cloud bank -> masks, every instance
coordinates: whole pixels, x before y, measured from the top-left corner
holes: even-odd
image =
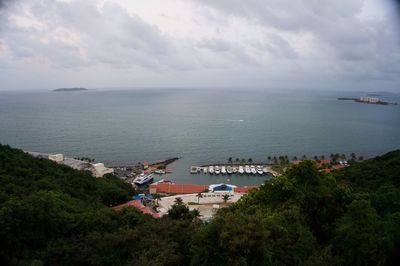
[[[329,1],[307,0],[218,0],[173,0],[169,1],[151,0],[145,2],[122,0],[22,0],[10,1],[0,0],[0,90],[47,88],[70,86],[101,87],[229,87],[279,89],[286,88],[389,90],[398,90],[400,69],[399,17],[394,2],[367,0],[345,0]]]

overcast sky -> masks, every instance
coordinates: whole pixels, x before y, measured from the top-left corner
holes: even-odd
[[[143,1],[121,0],[0,0],[0,90],[37,89],[49,89],[61,87],[116,88],[157,87],[225,87],[279,89],[284,88],[300,88],[353,90],[388,90],[400,92],[400,19],[394,2],[382,0],[170,0],[149,0]]]

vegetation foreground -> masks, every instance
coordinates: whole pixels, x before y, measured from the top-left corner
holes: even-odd
[[[135,191],[127,184],[112,177],[97,179],[86,173],[73,170],[44,159],[34,158],[19,150],[0,145],[0,265],[316,265],[394,265],[400,258],[400,150],[363,162],[358,162],[343,170],[328,174],[319,172],[313,162],[306,161],[292,167],[283,175],[266,182],[259,190],[253,191],[229,208],[221,209],[211,223],[203,224],[182,204],[175,205],[171,214],[161,219],[154,219],[138,212],[131,207],[116,211],[108,207],[129,200]]]

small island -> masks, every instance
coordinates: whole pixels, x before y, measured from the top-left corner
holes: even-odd
[[[75,87],[77,88],[61,88],[55,89],[52,91],[57,92],[64,92],[79,91],[86,91],[89,89],[83,88]]]
[[[341,97],[337,99],[342,101],[347,100],[353,101],[359,103],[369,104],[386,105],[398,105],[398,103],[382,101],[382,100],[376,97],[363,97],[355,98]]]

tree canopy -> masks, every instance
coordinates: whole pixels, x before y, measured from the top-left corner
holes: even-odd
[[[214,218],[205,224],[197,220],[198,212],[192,211],[179,199],[168,214],[160,219],[154,219],[130,207],[117,211],[109,207],[129,200],[135,192],[130,185],[112,177],[96,179],[88,173],[74,170],[45,159],[39,159],[7,146],[0,145],[0,264],[5,265],[205,265],[395,265],[400,258],[400,150],[362,162],[355,162],[348,168],[327,174],[319,171],[313,161],[306,161],[290,166],[285,174],[267,181],[257,190],[253,190],[230,207],[220,209]]]

